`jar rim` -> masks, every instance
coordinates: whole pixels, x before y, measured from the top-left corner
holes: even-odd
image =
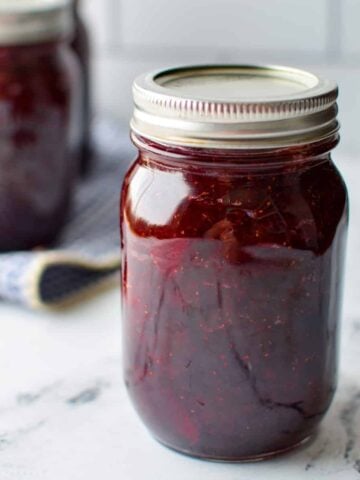
[[[152,72],[141,76],[136,79],[133,86],[133,93],[135,106],[131,127],[136,134],[171,145],[180,145],[204,148],[263,148],[299,145],[323,139],[336,134],[339,129],[337,118],[337,107],[338,87],[334,82],[317,76],[309,72],[289,67],[271,66],[227,65],[198,65],[200,66],[178,67]]]
[[[74,29],[74,22],[72,13],[70,0],[16,0],[0,0],[0,46],[10,46],[31,44],[70,36]]]

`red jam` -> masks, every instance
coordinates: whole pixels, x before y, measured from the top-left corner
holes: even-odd
[[[91,147],[91,96],[90,73],[90,42],[88,30],[79,12],[80,6],[79,0],[73,0],[73,5],[75,21],[75,33],[71,45],[72,48],[80,62],[82,73],[82,141],[80,167],[83,174],[89,171],[92,156]]]
[[[0,165],[1,171],[0,198],[0,251],[27,249],[49,244],[54,241],[66,219],[70,203],[77,155],[77,120],[74,107],[75,95],[79,86],[79,73],[77,64],[65,41],[52,41],[18,46],[0,46]]]
[[[163,146],[135,136],[140,153],[125,180],[122,196],[123,306],[125,378],[130,395],[143,421],[158,440],[174,449],[199,457],[228,460],[260,458],[292,448],[312,435],[330,405],[336,387],[338,331],[344,249],[347,226],[347,194],[343,181],[329,154],[337,139],[305,146],[255,152],[236,150],[209,150]]]

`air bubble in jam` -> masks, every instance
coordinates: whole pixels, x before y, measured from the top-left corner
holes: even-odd
[[[279,150],[260,154],[237,151],[202,151],[183,147],[179,150],[141,139],[142,145],[138,159],[127,175],[122,193],[123,311],[125,376],[130,395],[142,419],[154,436],[167,446],[198,457],[228,460],[240,460],[265,457],[292,448],[312,435],[330,405],[336,387],[338,330],[341,301],[341,282],[347,221],[347,198],[344,184],[328,153],[332,145],[325,142],[314,145]],[[170,219],[165,206],[162,220],[156,223],[139,214],[149,210],[160,194],[164,206],[169,189],[173,200],[178,192],[178,202]],[[167,181],[159,192],[159,182],[150,180],[158,175]],[[131,189],[131,184],[141,179],[145,188]],[[156,200],[157,218],[161,219],[162,208]]]

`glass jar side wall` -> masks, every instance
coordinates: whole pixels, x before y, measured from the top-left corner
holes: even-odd
[[[1,126],[0,147],[1,151],[0,162],[2,172],[0,190],[0,231],[0,250],[4,251],[31,248],[49,244],[54,241],[65,221],[69,208],[77,164],[79,143],[77,110],[75,106],[79,88],[80,74],[77,63],[65,42],[56,41],[44,44],[4,47],[0,47],[0,118]]]
[[[347,223],[347,199],[345,186],[326,149],[315,150],[268,152],[268,159],[277,167],[270,170],[255,162],[248,168],[248,158],[228,152],[196,155],[196,150],[167,152],[158,145],[149,144],[141,152],[125,181],[122,198],[123,296],[125,379],[132,399],[145,424],[160,441],[176,449],[196,456],[233,460],[260,457],[291,448],[312,434],[328,408],[336,387],[338,325],[341,305],[341,282]]]

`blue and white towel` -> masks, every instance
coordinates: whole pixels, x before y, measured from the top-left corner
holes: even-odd
[[[116,280],[120,265],[119,227],[119,195],[122,181],[125,172],[134,157],[134,152],[127,133],[119,129],[111,122],[97,121],[94,126],[95,164],[91,174],[79,183],[75,195],[74,205],[68,222],[59,241],[52,249],[0,254],[0,298],[21,304],[30,308],[52,307],[88,293],[96,291],[105,284]]]

